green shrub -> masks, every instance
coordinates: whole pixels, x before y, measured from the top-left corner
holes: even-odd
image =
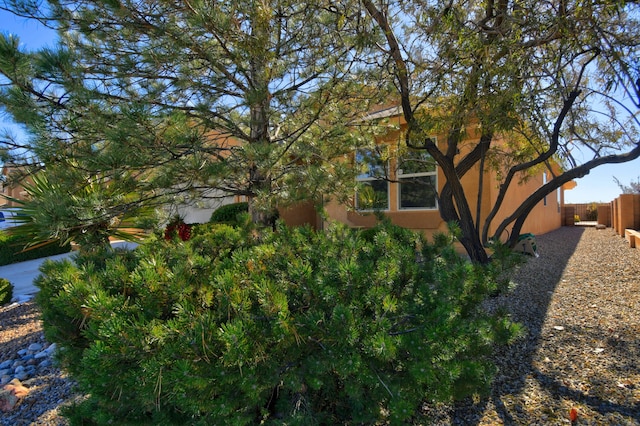
[[[213,212],[210,218],[210,223],[218,223],[237,224],[239,219],[238,220],[238,216],[244,213],[248,212],[248,202],[239,202],[237,203],[227,204],[220,207]]]
[[[598,214],[597,210],[598,206],[597,203],[590,203],[586,211],[586,220],[589,221],[596,221],[598,218]]]
[[[4,305],[8,303],[12,300],[13,296],[13,285],[6,279],[0,277],[0,306]]]
[[[46,262],[37,283],[46,337],[60,346],[59,359],[90,398],[70,411],[74,422],[85,424],[286,424],[293,425],[400,423],[413,417],[423,401],[449,401],[487,390],[494,368],[488,358],[496,342],[508,342],[518,333],[518,327],[502,316],[486,314],[480,307],[481,302],[496,289],[495,274],[501,268],[473,265],[458,257],[448,237],[440,237],[431,245],[419,235],[385,223],[364,234],[337,224],[319,234],[307,228],[289,229],[281,225],[273,232],[265,230],[260,234],[223,225],[200,229],[189,242],[154,240],[129,253],[110,252],[102,258],[78,258],[76,266],[69,262]]]
[[[30,241],[29,239],[19,235],[10,235],[4,232],[0,231],[0,266],[28,260],[36,259],[69,252],[71,250],[70,243],[62,246],[56,242],[33,248],[28,248]]]

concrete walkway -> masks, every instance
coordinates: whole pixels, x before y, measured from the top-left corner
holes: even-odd
[[[61,260],[67,258],[72,258],[75,252],[71,252],[53,256],[16,263],[3,266],[0,266],[0,278],[5,278],[14,285],[12,301],[20,303],[31,299],[39,289],[32,283],[40,274],[39,268],[45,260]],[[131,249],[135,248],[138,244],[121,241],[117,241],[111,244],[115,248],[126,248]]]

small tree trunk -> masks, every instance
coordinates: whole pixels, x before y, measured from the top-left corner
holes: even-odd
[[[249,214],[253,223],[260,228],[273,227],[277,218],[277,212],[275,209],[267,210],[263,210],[256,208],[255,201],[255,197],[250,197],[248,204]]]
[[[451,161],[443,161],[439,162],[447,182],[444,186],[439,197],[439,210],[442,218],[447,222],[456,222],[459,226],[462,234],[459,239],[473,262],[484,264],[489,263],[489,258],[483,245],[476,227],[474,219],[466,199],[464,191],[457,173]]]
[[[470,214],[460,216],[455,208],[454,199],[451,193],[451,187],[448,183],[441,193],[439,207],[440,213],[443,219],[447,222],[455,222],[460,226],[461,232],[459,240],[465,249],[471,260],[476,263],[485,264],[489,262],[489,258],[477,232]]]
[[[109,239],[108,224],[98,224],[90,227],[84,232],[78,236],[76,240],[81,254],[86,254],[98,252],[102,250],[107,250],[111,249],[111,244]]]

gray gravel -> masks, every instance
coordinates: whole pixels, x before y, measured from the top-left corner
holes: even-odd
[[[458,404],[454,407],[426,407],[436,415],[436,424],[477,425],[570,425],[569,413],[572,408],[578,413],[578,425],[640,425],[640,249],[633,249],[610,229],[601,230],[579,227],[564,227],[536,238],[540,258],[530,258],[514,277],[517,286],[514,292],[491,301],[495,305],[506,305],[514,319],[527,327],[528,335],[510,347],[498,350],[495,359],[500,371],[495,380],[490,397]]]
[[[24,375],[16,368],[9,371],[5,370],[5,374],[0,378],[0,383],[4,384],[10,380],[17,377],[25,387],[29,388],[29,394],[14,410],[8,413],[0,413],[0,424],[4,426],[41,425],[67,425],[66,420],[59,416],[59,408],[63,403],[71,401],[76,397],[74,390],[73,382],[55,366],[51,354],[46,354],[48,348],[52,353],[55,349],[45,341],[39,319],[39,312],[34,302],[10,305],[0,308],[0,365],[5,364],[10,361],[15,365],[34,366],[33,370],[24,370],[30,374]],[[29,357],[36,362],[29,362]]]
[[[515,320],[527,326],[528,334],[510,347],[497,350],[495,359],[500,371],[496,378],[491,395],[450,406],[426,406],[423,417],[414,424],[463,425],[570,425],[569,413],[572,408],[578,413],[578,425],[640,425],[640,249],[630,249],[624,239],[615,235],[611,229],[599,230],[593,228],[565,227],[537,238],[540,258],[530,258],[514,277],[517,286],[513,292],[493,299],[490,307],[506,305]],[[72,385],[58,369],[50,368],[48,373],[30,380],[32,391],[15,412],[1,418],[1,425],[65,425],[56,412],[60,402],[73,399]],[[40,326],[35,308],[31,302],[16,308],[0,308],[0,359],[41,339]]]

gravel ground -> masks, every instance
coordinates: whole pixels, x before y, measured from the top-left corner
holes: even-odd
[[[506,305],[514,319],[527,327],[528,335],[512,346],[498,350],[495,359],[500,371],[493,386],[491,397],[473,403],[468,402],[444,411],[448,415],[439,417],[438,424],[475,425],[553,425],[572,424],[569,418],[570,409],[575,408],[578,416],[576,425],[640,425],[640,250],[630,248],[627,242],[612,231],[578,227],[564,227],[536,238],[540,258],[532,258],[519,270],[514,279],[518,285],[514,292],[491,302]]]
[[[466,401],[452,406],[424,407],[431,420],[417,419],[416,424],[461,425],[552,425],[572,424],[569,418],[570,409],[575,409],[578,417],[573,424],[586,425],[640,425],[640,250],[630,248],[623,238],[614,235],[612,229],[598,230],[593,228],[565,227],[537,238],[540,258],[531,258],[518,272],[514,280],[518,285],[512,294],[492,299],[490,307],[506,304],[514,319],[527,327],[527,335],[512,346],[498,350],[494,358],[500,370],[496,378],[491,395],[487,398]],[[27,383],[32,391],[14,412],[0,418],[2,425],[66,425],[56,410],[62,401],[69,401],[74,397],[69,380],[58,370],[51,368],[48,373]],[[34,342],[41,342],[41,329],[36,308],[32,302],[17,306],[0,308],[0,360]]]
[[[15,426],[38,425],[48,426],[69,424],[59,414],[59,407],[63,404],[74,400],[75,396],[73,383],[65,374],[55,367],[49,367],[38,370],[38,375],[21,383],[29,389],[29,394],[12,412],[6,413],[0,412],[0,424],[4,426]],[[38,309],[33,301],[17,305],[11,305],[0,308],[0,360],[4,360],[14,358],[19,350],[27,348],[30,344],[35,343],[44,344],[44,339]]]

